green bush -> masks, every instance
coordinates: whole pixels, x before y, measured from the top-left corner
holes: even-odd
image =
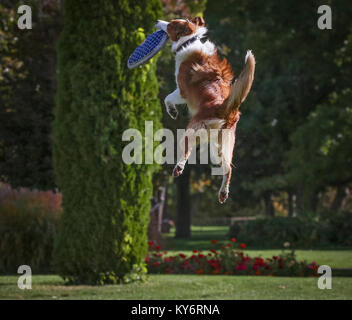
[[[352,217],[351,213],[335,213],[328,215],[322,215],[319,219],[307,218],[276,217],[272,218],[262,218],[254,220],[243,221],[234,223],[230,228],[228,235],[230,237],[240,238],[250,246],[254,246],[263,248],[276,247],[282,247],[285,242],[289,242],[294,248],[307,248],[323,246],[352,246],[352,238],[350,230],[352,229]]]
[[[128,57],[144,39],[146,35],[154,31],[154,23],[162,14],[160,0],[101,0],[97,1],[67,0],[64,4],[64,26],[58,45],[58,87],[53,130],[53,144],[54,166],[57,184],[63,196],[63,213],[54,250],[54,261],[57,272],[72,283],[103,284],[137,279],[146,272],[144,261],[147,250],[147,230],[152,192],[152,177],[157,167],[153,165],[127,165],[122,160],[122,151],[127,142],[122,141],[123,132],[130,128],[137,128],[144,137],[145,121],[153,121],[154,130],[160,129],[161,107],[158,98],[158,83],[155,75],[156,58],[142,67],[130,71],[127,67]]]
[[[59,215],[61,211],[61,195],[50,192],[42,192],[23,190],[19,192],[11,190],[5,193],[2,187],[0,194],[0,273],[17,273],[17,270],[20,265],[29,265],[34,273],[45,272],[51,271],[51,264],[53,245],[57,227]]]
[[[324,212],[320,220],[321,222],[318,227],[318,231],[317,233],[323,237],[327,243],[336,244],[343,246],[352,246],[352,212]]]

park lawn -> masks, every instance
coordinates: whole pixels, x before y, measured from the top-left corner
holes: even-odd
[[[307,300],[324,299],[352,299],[352,278],[332,278],[332,289],[321,290],[317,286],[317,278],[302,278],[247,276],[231,276],[179,275],[152,275],[150,280],[144,283],[134,283],[122,285],[92,286],[67,286],[59,276],[53,275],[38,275],[32,277],[32,290],[20,290],[17,286],[17,276],[0,276],[0,299],[86,299],[147,300],[162,299],[178,300],[182,299],[201,300],[213,299],[228,300],[239,300],[244,299],[248,300],[261,299],[269,300],[276,299],[292,300],[297,299]]]
[[[192,226],[192,235],[190,239],[175,239],[174,234],[175,230],[171,228],[171,232],[163,235],[165,239],[165,247],[168,252],[168,255],[175,255],[182,252],[188,255],[192,255],[192,249],[207,251],[212,248],[218,248],[229,242],[226,236],[228,230],[228,226]],[[327,249],[316,249],[312,250],[306,249],[299,249],[295,251],[298,260],[305,260],[309,263],[314,261],[321,265],[327,265],[333,268],[352,268],[352,249],[336,248],[329,248]],[[267,249],[247,248],[244,252],[253,257],[256,256],[261,256],[265,258],[279,255],[283,251],[280,249]],[[215,246],[211,244],[211,240],[217,240],[218,242]]]

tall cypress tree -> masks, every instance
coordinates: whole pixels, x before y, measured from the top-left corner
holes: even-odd
[[[127,142],[122,142],[122,133],[129,128],[135,128],[140,130],[144,137],[144,120],[153,121],[154,129],[160,128],[161,107],[157,96],[158,88],[155,72],[155,59],[145,66],[132,70],[127,69],[128,56],[152,29],[155,22],[161,15],[161,5],[159,0],[100,0],[94,1],[66,0],[64,4],[64,26],[58,46],[58,88],[53,129],[53,143],[54,166],[57,184],[63,195],[63,214],[54,251],[54,263],[59,274],[73,283],[90,283],[95,284],[116,283],[124,279],[138,278],[143,271],[144,258],[147,251],[147,226],[149,219],[150,199],[152,195],[152,176],[157,167],[153,165],[126,165],[122,160],[122,151]]]

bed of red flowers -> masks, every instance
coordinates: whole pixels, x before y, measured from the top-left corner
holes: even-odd
[[[290,276],[317,276],[318,265],[314,262],[309,264],[305,261],[297,261],[295,255],[294,250],[284,251],[280,255],[265,259],[261,257],[251,257],[241,249],[245,249],[246,245],[242,243],[238,243],[234,237],[227,245],[218,246],[216,240],[211,240],[213,248],[206,252],[193,250],[193,254],[188,256],[182,253],[173,256],[169,255],[167,251],[163,251],[160,246],[151,241],[148,242],[149,248],[149,252],[145,260],[149,274],[201,274],[244,275]]]

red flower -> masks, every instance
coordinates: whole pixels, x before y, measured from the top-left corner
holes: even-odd
[[[226,247],[231,248],[231,244],[227,244]]]
[[[153,253],[153,255],[157,257],[161,257],[162,255],[162,253]]]
[[[255,258],[256,264],[258,264],[260,266],[264,266],[265,264],[264,259],[263,259],[259,257],[257,258]]]
[[[148,241],[148,245],[151,246],[155,243],[152,241]]]
[[[236,267],[236,269],[237,271],[242,270],[246,270],[247,267],[246,264],[239,262]]]
[[[243,243],[242,244],[241,242],[240,247],[244,249],[246,248],[246,245]]]
[[[196,250],[191,251],[194,253],[195,253],[199,252]]]
[[[277,256],[273,256],[273,259],[276,260],[279,258]]]
[[[234,243],[237,241],[236,238],[232,238],[231,241]]]
[[[179,256],[183,259],[187,258],[186,257],[186,255],[182,253],[180,253]]]
[[[150,259],[148,254],[145,259],[145,263],[149,263]]]
[[[198,256],[199,258],[203,258],[206,257],[202,254],[199,254]]]
[[[210,250],[210,251],[215,254],[217,254],[217,251],[213,249]]]
[[[158,266],[162,263],[158,262],[154,262],[153,261],[152,266]]]
[[[156,250],[160,250],[161,248],[159,245],[155,247]]]
[[[211,240],[211,241],[212,244],[216,244],[217,242],[217,240]]]

